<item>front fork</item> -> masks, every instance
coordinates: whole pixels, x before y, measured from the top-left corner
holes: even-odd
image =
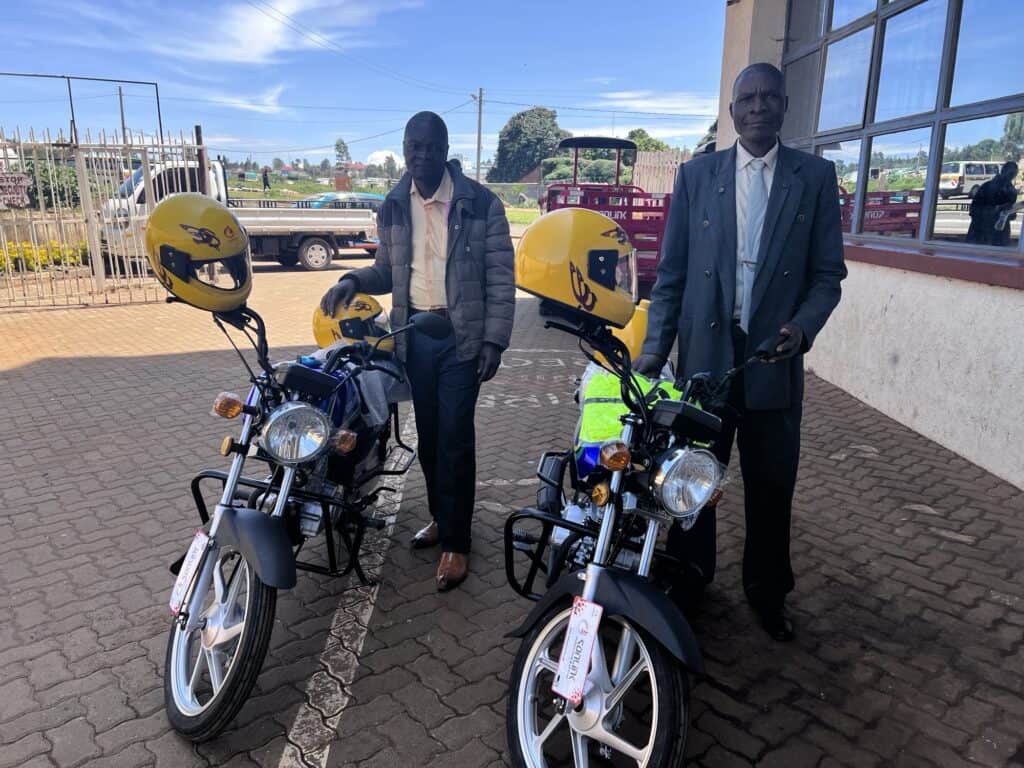
[[[584,600],[593,601],[597,594],[599,582],[606,570],[610,547],[616,524],[616,499],[619,497],[624,477],[624,470],[619,470],[613,473],[610,483],[610,500],[603,508],[602,521],[593,559],[587,566],[583,577],[584,583],[582,594]],[[635,644],[633,635],[624,627],[610,678],[614,684],[621,680],[628,671]],[[659,522],[651,517],[648,523],[637,574],[645,578],[649,575],[652,566],[659,526]],[[620,438],[627,446],[631,446],[635,425],[630,421],[626,421]]]
[[[199,573],[192,590],[187,599],[187,621],[183,630],[187,633],[199,628],[202,619],[201,614],[203,600],[211,585],[218,559],[220,547],[217,543],[216,536],[223,513],[234,504],[234,495],[245,463],[247,452],[235,453],[221,496],[212,516],[209,532],[209,541]],[[278,517],[282,515],[297,471],[292,466],[285,469],[272,516]],[[248,449],[252,435],[253,419],[252,414],[245,414],[238,444]],[[260,393],[257,387],[252,386],[245,405],[255,407],[259,404]]]

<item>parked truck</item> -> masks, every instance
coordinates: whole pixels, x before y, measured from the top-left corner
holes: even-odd
[[[299,264],[310,270],[326,270],[340,250],[356,248],[372,253],[376,250],[376,217],[373,204],[362,201],[335,201],[328,206],[316,208],[291,201],[233,198],[229,196],[223,167],[219,161],[209,161],[205,185],[201,185],[198,160],[178,160],[152,164],[147,175],[144,168],[138,168],[120,185],[117,196],[107,200],[101,208],[103,251],[126,262],[143,259],[142,234],[149,212],[155,204],[168,195],[179,192],[204,192],[231,208],[248,234],[254,259],[272,258],[288,268]]]

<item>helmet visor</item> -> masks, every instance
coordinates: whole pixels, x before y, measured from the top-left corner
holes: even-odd
[[[589,279],[609,290],[620,289],[624,290],[632,296],[634,303],[636,303],[638,294],[636,260],[635,250],[631,250],[626,254],[620,254],[618,249],[610,248],[608,249],[591,249],[588,254],[588,270],[587,275]]]
[[[620,256],[616,269],[616,286],[628,292],[631,295],[634,305],[639,301],[638,281],[637,258],[635,249],[631,249],[628,255],[624,256]]]
[[[165,245],[161,250],[161,262],[164,267],[182,281],[189,282],[194,281],[218,290],[231,291],[238,290],[248,281],[251,271],[248,250],[225,258],[201,261],[193,260],[189,254]]]

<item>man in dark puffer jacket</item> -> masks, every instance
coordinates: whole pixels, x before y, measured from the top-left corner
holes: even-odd
[[[457,163],[447,163],[448,139],[446,123],[433,112],[415,114],[406,125],[403,145],[407,171],[387,197],[378,215],[379,244],[374,265],[348,273],[325,294],[320,307],[331,315],[339,303],[347,306],[357,292],[393,295],[392,324],[397,328],[418,312],[435,312],[450,322],[452,331],[440,342],[414,330],[397,338],[397,351],[406,368],[412,388],[418,435],[418,452],[426,481],[432,522],[413,537],[412,545],[418,548],[441,544],[442,552],[436,577],[439,591],[451,590],[467,577],[476,479],[474,415],[480,384],[494,377],[513,330],[515,289],[512,246],[503,204],[491,191],[464,176]]]

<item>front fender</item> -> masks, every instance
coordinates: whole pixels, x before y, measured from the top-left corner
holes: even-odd
[[[231,507],[223,510],[216,536],[217,542],[222,545],[231,545],[237,548],[265,584],[278,589],[292,589],[297,583],[296,563],[290,540],[283,518],[272,517],[263,512],[248,508]]]
[[[686,619],[672,601],[647,580],[633,573],[603,569],[598,576],[595,602],[602,606],[606,615],[626,618],[650,634],[689,670],[703,675],[704,667],[698,643]],[[507,636],[521,638],[533,629],[548,610],[558,602],[583,594],[583,571],[563,575],[535,605],[523,623]]]

